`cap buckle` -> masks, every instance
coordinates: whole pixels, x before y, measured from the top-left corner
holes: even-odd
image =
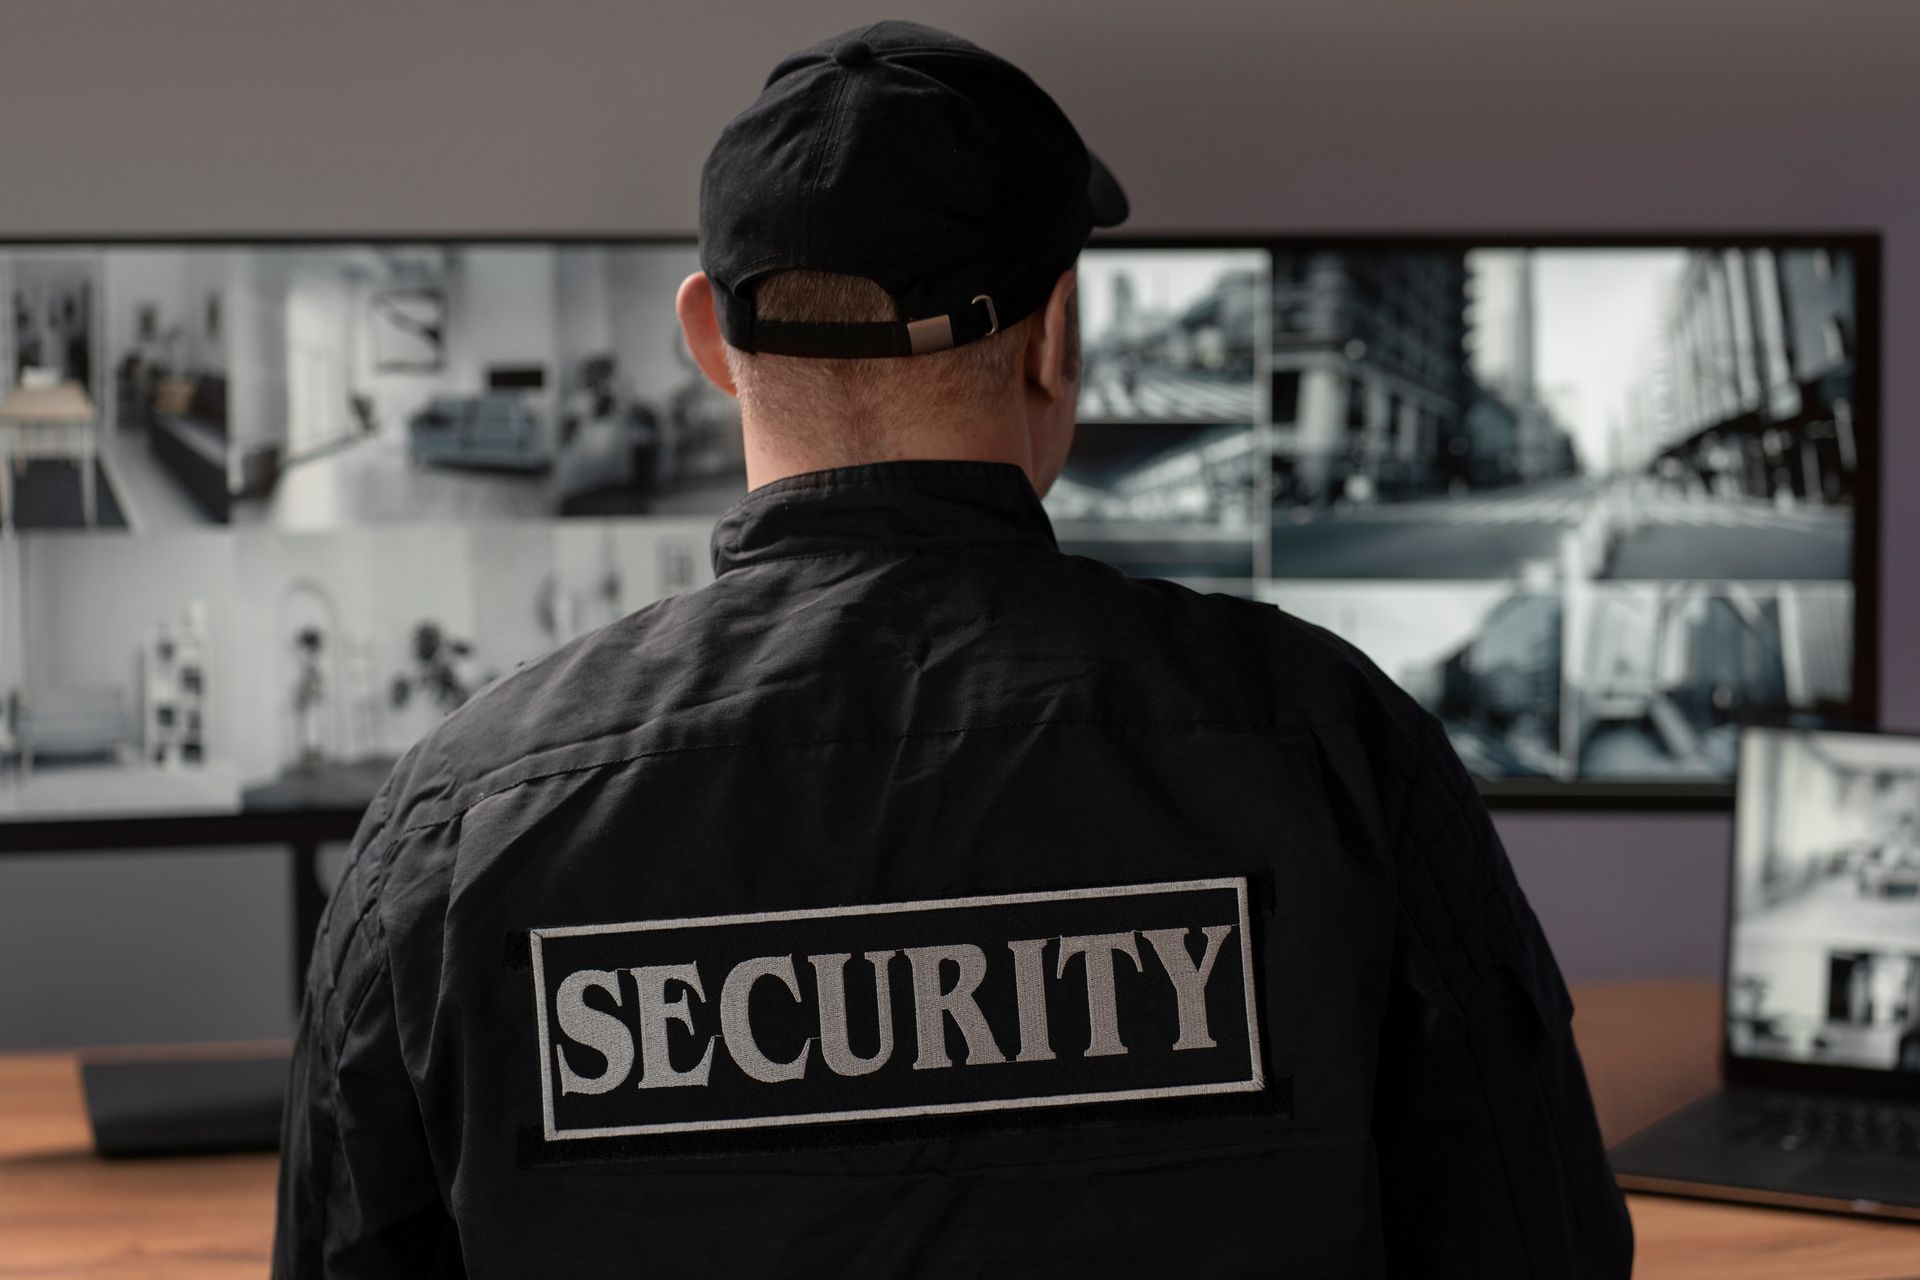
[[[999,331],[999,323],[995,306],[990,296],[982,294],[974,296],[970,301],[973,304],[984,303],[988,312],[990,323],[990,327],[985,336],[990,336]]]

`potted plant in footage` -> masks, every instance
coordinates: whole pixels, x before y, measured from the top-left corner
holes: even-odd
[[[471,642],[447,635],[438,623],[423,620],[415,628],[413,634],[413,671],[394,676],[390,689],[390,703],[396,711],[404,709],[417,693],[444,715],[462,705],[486,679],[474,680],[463,671],[474,653]]]

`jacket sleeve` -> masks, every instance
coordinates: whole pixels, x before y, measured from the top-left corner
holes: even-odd
[[[306,982],[282,1126],[282,1146],[272,1273],[276,1280],[457,1276],[462,1274],[454,1228],[443,1204],[426,1141],[420,1109],[402,1060],[379,906],[390,845],[380,813],[385,792],[364,821],[338,885],[322,917]]]
[[[1413,751],[1383,791],[1398,889],[1392,992],[1383,1036],[1376,1108],[1376,1136],[1391,1273],[1406,1276],[1599,1280],[1630,1275],[1634,1241],[1623,1197],[1613,1179],[1571,1029],[1572,1004],[1554,957],[1515,877],[1483,803],[1436,721],[1419,712]]]

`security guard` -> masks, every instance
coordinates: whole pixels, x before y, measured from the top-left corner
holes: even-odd
[[[677,301],[690,348],[712,381],[741,398],[751,489],[714,530],[715,580],[564,647],[480,695],[406,756],[370,809],[316,942],[286,1118],[276,1276],[1625,1276],[1632,1246],[1569,1030],[1569,996],[1475,791],[1435,721],[1340,640],[1262,605],[1143,580],[1059,552],[1040,501],[1068,452],[1079,377],[1073,265],[1092,228],[1122,221],[1125,196],[1049,98],[1013,66],[945,32],[889,21],[794,54],[721,137],[703,172],[701,262]]]

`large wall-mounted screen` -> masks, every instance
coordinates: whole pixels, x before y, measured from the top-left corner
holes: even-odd
[[[1048,501],[1068,545],[1127,568],[1265,600],[1347,637],[1444,721],[1463,757],[1496,796],[1724,795],[1742,722],[1870,718],[1870,571],[1874,474],[1877,245],[1873,240],[1778,238],[1706,243],[1287,242],[1094,248],[1080,262],[1086,359],[1079,438],[1064,480]]]
[[[1084,372],[1077,446],[1047,505],[1064,546],[1124,568],[1267,601],[1344,634],[1433,710],[1493,794],[1711,794],[1729,778],[1740,720],[1859,715],[1872,678],[1862,642],[1875,435],[1876,240],[1799,238],[1629,245],[1251,239],[1099,242],[1080,262]],[[349,810],[366,803],[398,753],[490,679],[570,637],[707,578],[711,521],[746,488],[738,412],[695,369],[676,331],[672,294],[697,261],[692,242],[315,242],[0,244],[0,821]]]

